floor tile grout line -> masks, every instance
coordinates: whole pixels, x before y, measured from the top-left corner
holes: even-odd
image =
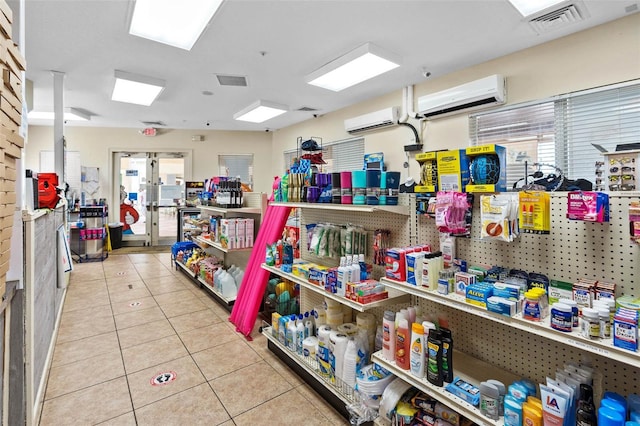
[[[133,403],[131,388],[126,370],[126,366],[123,353],[122,346],[120,341],[120,337],[118,332],[117,325],[115,319],[115,313],[113,316],[114,326],[116,330],[116,335],[118,342],[123,369],[126,383],[127,383],[127,389],[129,393],[129,398],[131,405],[131,407],[136,425],[138,424]],[[110,302],[111,300],[111,294],[108,295]],[[113,314],[113,308],[112,311]]]

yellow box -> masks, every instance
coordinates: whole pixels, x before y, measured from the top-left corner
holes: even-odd
[[[418,185],[413,189],[417,193],[427,193],[436,192],[438,189],[438,179],[437,156],[437,151],[432,151],[423,153],[417,154],[415,158],[421,164],[420,175],[420,185]]]
[[[455,150],[441,151],[437,152],[438,191],[451,191],[464,192],[469,182],[469,160],[464,149]]]

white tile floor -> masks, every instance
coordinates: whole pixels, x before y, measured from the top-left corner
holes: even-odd
[[[40,425],[183,425],[348,425],[343,418],[293,372],[267,349],[265,338],[255,331],[253,341],[247,341],[228,320],[229,313],[181,273],[172,268],[169,253],[112,255],[103,262],[76,264],[71,276],[52,362],[40,421]],[[152,379],[162,373],[171,373],[174,379],[165,384],[153,385]]]

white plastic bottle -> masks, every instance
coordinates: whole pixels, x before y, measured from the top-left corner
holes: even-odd
[[[352,269],[352,256],[347,254],[346,258],[345,265],[347,269],[346,276],[346,282],[353,282],[352,279],[353,270]],[[346,287],[345,285],[345,289],[346,291]]]
[[[345,295],[346,286],[346,282],[348,282],[350,271],[346,266],[346,259],[344,256],[340,258],[340,265],[338,269],[337,285],[336,294],[343,296]]]
[[[299,313],[296,328],[296,352],[300,355],[302,355],[303,347],[303,343],[305,336],[305,328],[304,324],[303,315]]]
[[[353,255],[352,259],[351,270],[351,282],[354,283],[360,283],[361,281],[360,277],[361,271],[358,256]]]
[[[422,379],[425,375],[425,360],[424,329],[421,323],[413,323],[412,326],[410,353],[410,372],[416,377]]]
[[[287,339],[287,343],[286,345],[288,349],[294,352],[296,351],[297,344],[296,339],[296,334],[297,328],[296,323],[296,319],[295,315],[291,315],[289,322],[287,324],[287,331],[286,335]]]

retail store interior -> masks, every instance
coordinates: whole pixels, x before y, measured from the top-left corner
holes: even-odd
[[[0,285],[1,421],[3,425],[299,425],[577,425],[640,426],[640,355],[638,351],[640,230],[640,3],[634,0],[328,1],[126,1],[0,0]]]

